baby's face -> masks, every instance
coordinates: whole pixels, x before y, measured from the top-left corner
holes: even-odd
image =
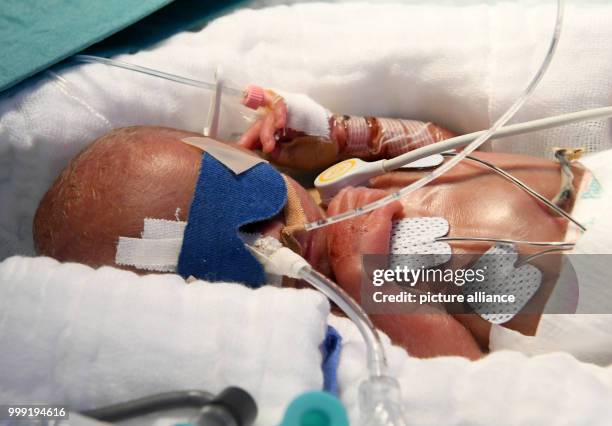
[[[327,256],[327,247],[326,232],[327,228],[321,228],[311,232],[301,231],[293,234],[300,246],[301,250],[301,255],[312,265],[323,273],[329,272],[329,268]],[[308,222],[319,220],[325,216],[324,212],[309,194],[306,189],[290,177],[286,176],[288,182],[293,188],[298,197],[303,211]],[[264,235],[269,235],[280,240],[281,231],[286,224],[284,213],[271,220],[264,222],[259,230]]]
[[[70,162],[41,201],[34,220],[34,241],[39,254],[53,257],[61,261],[74,261],[94,266],[115,265],[116,246],[119,236],[138,238],[142,235],[144,218],[151,218],[187,221],[193,194],[199,173],[202,155],[202,150],[181,142],[183,138],[201,135],[179,130],[156,127],[134,127],[116,130],[97,140]],[[317,266],[325,259],[325,242],[323,233],[300,233],[297,238],[307,259]],[[289,180],[299,197],[308,220],[315,220],[322,217],[323,212],[296,181]],[[257,231],[277,237],[285,224],[283,214],[257,225]],[[247,155],[255,155],[248,150],[231,145]]]

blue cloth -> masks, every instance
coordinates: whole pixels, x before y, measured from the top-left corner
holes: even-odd
[[[258,287],[265,284],[266,279],[263,267],[245,246],[238,234],[238,230],[245,225],[269,219],[279,213],[287,202],[287,191],[284,179],[279,172],[267,163],[260,163],[238,176],[211,155],[204,153],[200,172],[193,198],[185,231],[177,269],[178,273],[184,277],[192,276],[211,281],[227,281],[244,283],[252,287]]]
[[[342,343],[342,338],[336,329],[331,326],[328,326],[325,339],[322,346],[323,358],[322,368],[324,381],[323,390],[331,393],[336,396],[338,395],[337,372],[340,358]]]
[[[0,0],[0,92],[84,49],[97,43],[90,53],[106,55],[138,51],[181,31],[199,26],[232,7],[238,6],[243,0],[145,0],[134,1],[116,0]]]

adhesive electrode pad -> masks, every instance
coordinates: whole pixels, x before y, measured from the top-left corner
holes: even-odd
[[[463,287],[464,294],[476,295],[481,292],[490,295],[513,296],[515,302],[503,303],[491,303],[484,301],[471,302],[470,306],[484,319],[494,324],[502,324],[508,322],[523,309],[540,287],[542,276],[542,272],[533,265],[527,264],[518,267],[514,266],[518,258],[518,253],[514,245],[508,244],[497,244],[492,247],[473,265],[471,269],[486,271],[486,281],[472,283]]]
[[[392,269],[398,266],[416,269],[423,267],[428,268],[444,264],[451,259],[452,252],[449,243],[435,241],[436,238],[444,236],[449,232],[449,224],[444,218],[436,217],[418,217],[394,221],[392,226],[389,252],[392,256],[390,265]]]

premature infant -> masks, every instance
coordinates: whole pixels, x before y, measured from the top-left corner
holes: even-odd
[[[180,141],[185,137],[200,136],[190,132],[160,127],[132,127],[115,130],[94,142],[70,162],[41,201],[34,223],[34,238],[37,252],[64,261],[76,261],[93,266],[114,265],[118,237],[139,237],[143,229],[143,218],[154,218],[186,221],[202,159],[201,150]],[[388,252],[392,219],[407,217],[437,216],[446,218],[450,224],[450,235],[497,236],[521,240],[563,241],[568,223],[525,193],[485,168],[464,161],[447,174],[403,200],[357,218],[313,231],[297,233],[296,237],[306,260],[320,271],[331,277],[358,301],[362,254],[384,254]],[[474,359],[480,357],[487,344],[488,324],[474,315],[459,317],[441,314],[429,315],[372,315],[373,322],[400,345],[416,356],[459,355]],[[347,188],[334,197],[325,212],[302,186],[292,179],[288,180],[299,197],[308,220],[312,221],[328,215],[334,215],[371,202],[419,178],[424,173],[416,171],[396,171],[371,180],[369,187]],[[481,153],[476,155],[505,169],[551,200],[559,190],[561,182],[560,166],[553,161],[513,155]],[[282,213],[274,218],[258,224],[258,232],[277,237],[286,222]],[[491,244],[453,244],[453,253],[484,252]],[[232,144],[234,148],[255,155],[246,149]],[[580,180],[581,170],[576,168],[576,180]],[[248,140],[246,145],[255,148],[254,140]]]

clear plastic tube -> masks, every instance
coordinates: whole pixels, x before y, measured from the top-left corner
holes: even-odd
[[[364,340],[366,345],[369,377],[360,384],[359,395],[360,422],[362,426],[407,426],[402,408],[400,387],[398,381],[386,375],[387,364],[384,349],[377,332],[366,313],[342,288],[328,278],[307,265],[299,269],[298,277],[306,281],[333,301],[349,318],[357,327]]]
[[[72,62],[101,64],[126,70],[192,87],[206,90],[211,93],[208,115],[205,120],[203,133],[208,136],[231,140],[236,139],[259,117],[255,109],[245,104],[249,91],[247,86],[243,91],[239,85],[224,77],[222,69],[217,68],[214,82],[203,81],[185,77],[146,67],[126,62],[90,55],[76,55],[72,57]]]
[[[383,347],[378,334],[374,326],[365,312],[343,289],[334,282],[309,266],[303,266],[298,273],[298,277],[306,281],[324,294],[342,310],[357,327],[360,333],[363,337],[366,345],[368,360],[368,370],[372,376],[380,376],[384,374],[386,367],[386,359]]]
[[[386,375],[387,365],[384,348],[381,342],[378,332],[363,309],[355,300],[333,281],[317,271],[304,259],[296,253],[284,246],[274,237],[249,234],[241,234],[246,246],[262,264],[267,273],[305,280],[337,305],[356,326],[364,340],[366,347],[368,378],[360,384],[360,425],[365,426],[402,426],[406,425],[402,410],[400,386],[396,380]]]
[[[402,426],[406,425],[402,410],[400,386],[396,380],[386,375],[387,363],[384,349],[377,331],[366,313],[358,303],[338,285],[324,275],[313,269],[309,263],[296,253],[284,246],[273,237],[250,234],[241,234],[246,246],[263,265],[267,273],[305,280],[337,305],[356,326],[364,340],[366,347],[368,378],[360,384],[360,425],[365,426]]]
[[[517,178],[489,162],[473,156],[468,156],[465,158],[482,165],[494,171],[526,192],[544,204],[552,210],[577,226],[583,231],[586,231],[586,227],[583,225],[568,213],[550,201],[544,196],[533,189]],[[451,153],[444,153],[443,156],[454,156],[459,154]]]
[[[76,62],[89,63],[98,63],[120,68],[167,80],[194,87],[202,88],[214,91],[218,85],[214,83],[188,78],[138,65],[116,60],[90,55],[76,55],[71,58]],[[244,95],[244,91],[224,84],[223,89],[224,94],[241,97]]]
[[[491,128],[467,146],[462,153],[453,158],[437,169],[420,179],[396,192],[374,202],[353,210],[337,215],[306,224],[305,229],[309,231],[327,226],[373,211],[401,198],[421,188],[441,176],[455,166],[492,137],[500,128],[506,124],[528,99],[542,79],[552,60],[560,39],[564,13],[564,0],[557,0],[557,9],[555,25],[551,41],[546,55],[540,67],[521,95],[511,106],[494,124]]]

